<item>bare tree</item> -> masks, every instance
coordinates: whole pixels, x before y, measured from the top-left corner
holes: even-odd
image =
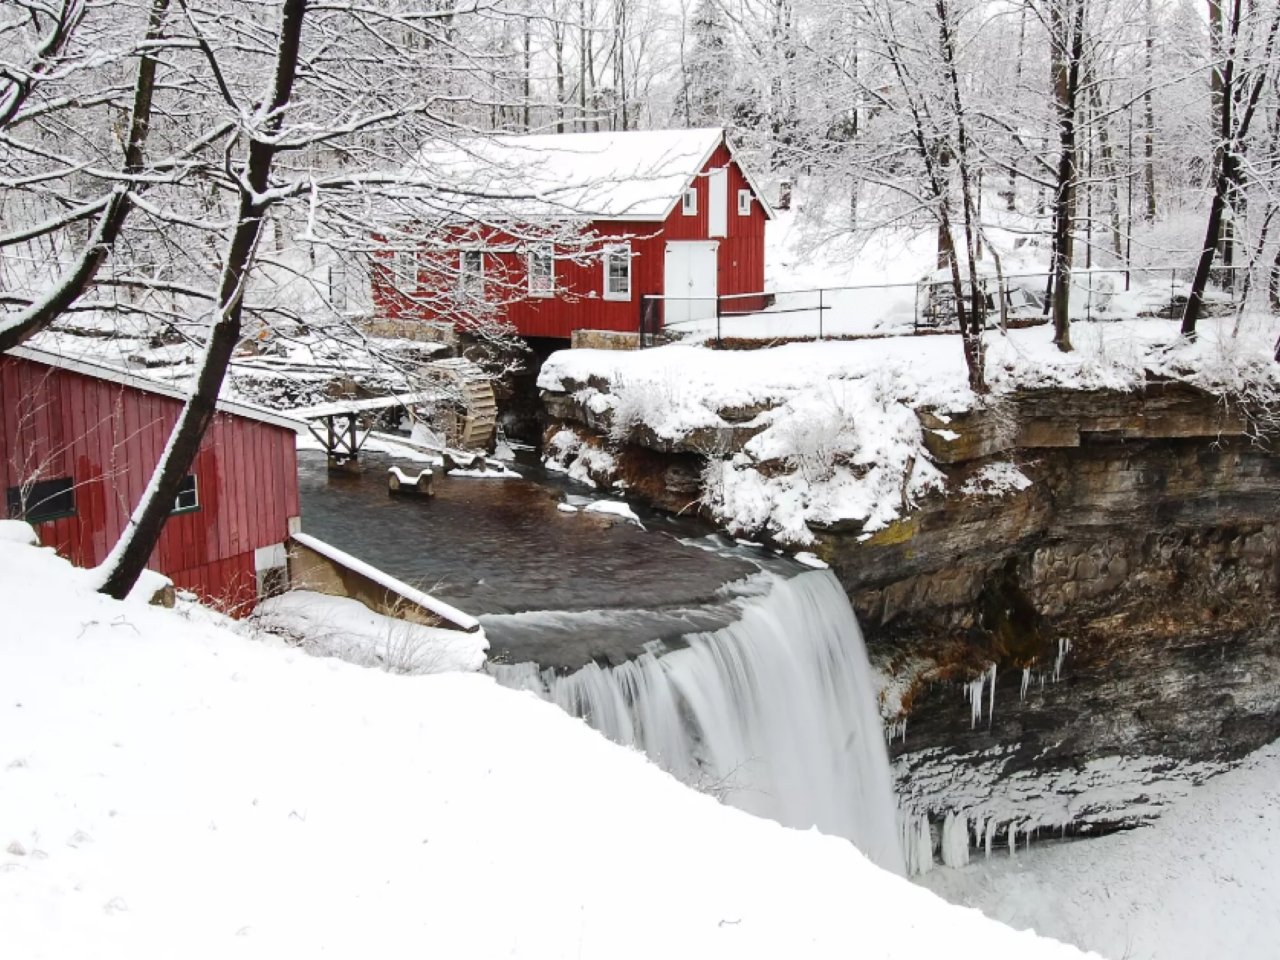
[[[1218,141],[1214,149],[1212,184],[1213,190],[1204,239],[1182,317],[1181,335],[1194,338],[1214,257],[1222,242],[1230,198],[1242,180],[1242,153],[1253,119],[1269,80],[1276,68],[1272,60],[1280,24],[1280,7],[1275,8],[1263,29],[1260,51],[1254,59],[1242,47],[1244,16],[1241,0],[1233,0],[1229,11],[1224,11],[1218,0],[1210,0],[1211,22],[1218,21],[1214,46],[1218,55],[1213,63],[1212,78],[1213,100],[1216,112]]]

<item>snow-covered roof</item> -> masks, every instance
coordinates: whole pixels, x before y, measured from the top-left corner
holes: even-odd
[[[184,402],[189,398],[187,392],[175,386],[138,375],[132,372],[82,359],[69,357],[26,345],[7,350],[8,355],[48,366],[123,385],[146,392],[165,396]],[[304,422],[258,406],[234,401],[218,400],[217,411],[266,423],[299,433],[307,428]]]
[[[496,217],[530,221],[569,217],[638,221],[663,221],[726,137],[723,128],[493,136],[426,144],[403,173],[411,181],[447,184],[446,190],[469,196],[457,206],[463,216]],[[767,216],[772,218],[772,209],[739,160],[741,167]]]

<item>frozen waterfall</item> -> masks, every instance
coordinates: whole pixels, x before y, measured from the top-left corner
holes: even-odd
[[[611,669],[591,664],[567,676],[530,664],[492,667],[500,683],[533,691],[579,717],[618,743],[637,746],[670,773],[742,810],[800,828],[818,827],[821,831],[846,837],[878,865],[902,874],[904,870],[889,763],[862,637],[845,593],[830,571],[816,571],[777,581],[770,593],[746,602],[740,620],[713,632],[686,635],[687,647],[647,654]]]

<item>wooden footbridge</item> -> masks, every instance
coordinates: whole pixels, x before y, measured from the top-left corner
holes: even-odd
[[[291,415],[306,422],[310,433],[323,445],[332,469],[352,469],[358,464],[360,451],[373,428],[365,427],[362,433],[357,420],[368,414],[400,408],[407,410],[417,404],[438,401],[442,395],[440,391],[432,390],[358,400],[339,400],[291,411]]]
[[[491,382],[478,366],[468,360],[455,358],[429,363],[425,371],[435,385],[430,389],[372,398],[337,400],[292,411],[291,415],[306,422],[311,433],[323,446],[328,456],[330,469],[358,469],[360,450],[372,430],[371,424],[361,428],[360,421],[382,411],[402,409],[409,413],[417,405],[429,405],[439,408],[447,423],[442,431],[449,446],[472,451],[486,449],[494,437],[497,421],[497,409]]]

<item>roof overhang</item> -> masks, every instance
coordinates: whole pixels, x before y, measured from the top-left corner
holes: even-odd
[[[106,381],[186,403],[189,396],[187,392],[177,387],[121,369],[78,358],[72,358],[30,346],[24,345],[9,349],[6,355]],[[220,399],[215,408],[220,412],[261,422],[297,433],[307,430],[303,421],[255,405]]]

